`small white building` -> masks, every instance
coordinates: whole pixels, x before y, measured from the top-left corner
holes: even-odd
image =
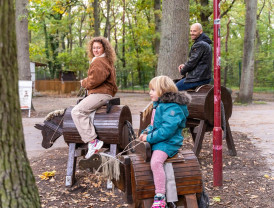
[[[35,83],[35,62],[30,62],[30,66],[31,80],[32,81]]]

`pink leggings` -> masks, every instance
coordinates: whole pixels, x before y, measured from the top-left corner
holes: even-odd
[[[155,191],[156,195],[158,193],[165,194],[166,190],[166,177],[163,165],[168,156],[165,152],[159,150],[155,150],[152,155],[151,162],[151,167],[153,174],[154,181],[155,187]]]

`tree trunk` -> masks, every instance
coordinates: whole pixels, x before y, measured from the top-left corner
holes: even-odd
[[[256,24],[257,0],[248,0],[250,1],[246,1],[246,12],[245,25],[244,46],[243,59],[241,82],[240,87],[239,98],[239,102],[244,103],[252,103],[253,91],[254,69],[254,56],[255,46],[256,28]]]
[[[72,26],[73,28],[72,21],[71,6],[69,6],[68,13],[69,13],[68,15],[69,27],[68,25],[69,29],[69,32],[67,37],[69,37],[68,40],[68,49],[71,55],[72,51],[73,43],[73,39]]]
[[[53,64],[50,58],[49,47],[49,38],[47,30],[47,28],[45,20],[43,22],[43,28],[45,39],[45,51],[46,57],[48,60],[48,66],[50,73],[52,79],[54,79],[55,73],[53,69]]]
[[[225,39],[225,51],[227,57],[228,54],[228,43],[230,31],[230,27],[229,26],[231,22],[231,21],[230,17],[226,26],[227,28],[227,33]],[[229,61],[226,57],[226,62],[224,70],[224,85],[226,88],[227,80],[227,74],[229,66],[228,60]]]
[[[272,44],[272,42],[273,32],[272,35],[269,35],[268,38],[267,42],[269,43],[269,47],[268,54],[271,58],[273,52],[272,51],[274,50],[271,50],[272,46],[271,48]],[[273,14],[271,15],[272,12],[271,12],[272,10],[273,12],[272,7],[273,6],[270,1],[269,2],[269,8],[271,8],[271,10],[270,9],[268,13],[268,17],[269,27],[272,23],[271,18],[272,15],[273,18]]]
[[[155,35],[154,44],[155,54],[157,55],[159,54],[160,42],[161,23],[161,0],[154,0],[154,11],[155,27]]]
[[[28,20],[28,13],[27,8],[28,0],[16,0],[16,24],[17,42],[17,57],[19,73],[19,80],[31,80],[30,66],[29,51],[29,47]]]
[[[110,20],[109,22],[110,16],[110,8],[111,0],[107,0],[107,10],[106,23],[104,33],[104,37],[106,37],[110,42],[110,27],[111,29],[110,24]]]
[[[200,0],[201,9],[200,12],[201,23],[203,26],[203,30],[205,33],[209,33],[210,31],[208,30],[212,30],[213,27],[210,25],[209,18],[212,13],[213,12],[209,10],[209,0]]]
[[[126,9],[125,0],[123,0],[123,9],[122,24],[123,22],[122,31],[122,63],[123,63],[122,65],[125,70],[126,65],[125,52],[125,34],[126,36],[125,31],[125,15]]]
[[[82,30],[84,23],[86,19],[87,14],[86,12],[87,8],[83,3],[82,7],[83,6],[85,11],[83,13],[81,16],[79,29],[78,32],[79,36],[78,34],[79,40],[79,47],[82,47],[83,45],[84,40],[86,36],[85,34],[83,38],[82,35]]]
[[[99,7],[99,0],[94,0],[93,4],[94,12],[94,29],[95,31],[94,36],[100,36],[100,19],[99,10],[100,12]]]
[[[0,207],[20,207],[24,208],[35,207],[40,207],[40,202],[39,195],[35,180],[26,155],[23,131],[18,91],[18,71],[16,42],[15,25],[14,1],[6,0],[0,0],[0,26],[1,30],[0,37],[0,46],[1,44],[0,57],[1,61],[0,68],[0,89],[1,93],[0,100],[0,171]]]
[[[181,77],[178,71],[178,66],[186,61],[188,56],[188,45],[189,23],[189,0],[163,0],[162,7],[162,15],[161,34],[160,49],[159,54],[157,71],[157,75],[165,75],[169,76],[173,79]]]
[[[136,52],[137,64],[137,68],[136,68],[138,75],[138,84],[141,85],[142,83],[142,72],[140,60],[140,47],[138,46],[137,39],[135,35],[135,31],[133,29],[130,19],[128,12],[126,12],[128,19],[129,28],[132,35],[132,39],[134,44],[134,48]],[[135,22],[136,26],[137,25],[137,21],[136,18],[134,18]],[[133,80],[132,81],[133,83]]]

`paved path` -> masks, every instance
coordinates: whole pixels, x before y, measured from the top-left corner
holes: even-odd
[[[245,106],[235,106],[234,104],[232,116],[229,121],[230,121],[231,131],[237,131],[246,133],[251,139],[254,145],[258,147],[261,151],[262,156],[266,157],[269,167],[272,171],[272,178],[274,175],[274,102],[268,102],[265,104],[256,104]]]
[[[229,121],[231,126],[232,131],[237,131],[245,133],[250,137],[252,141],[261,151],[262,156],[266,156],[269,166],[272,170],[272,176],[274,176],[274,102],[270,102],[266,104],[261,104],[245,106],[234,106],[232,116]],[[42,155],[46,151],[50,151],[55,148],[63,147],[67,147],[67,144],[65,143],[63,138],[59,138],[50,149],[46,150],[41,147],[42,137],[40,130],[35,129],[34,126],[35,123],[43,123],[44,118],[23,118],[23,122],[26,145],[27,153],[29,158],[38,156]],[[139,124],[139,115],[134,114],[133,117],[133,127],[138,130]]]

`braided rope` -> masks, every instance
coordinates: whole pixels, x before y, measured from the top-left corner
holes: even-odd
[[[127,125],[129,129],[129,136],[131,139],[131,140],[121,152],[114,156],[104,153],[98,153],[102,156],[109,157],[110,159],[103,162],[102,160],[102,163],[97,169],[95,172],[95,175],[98,174],[99,170],[105,166],[108,165],[114,161],[118,161],[118,163],[116,163],[116,166],[120,165],[119,164],[119,163],[123,164],[121,160],[119,160],[119,158],[123,153],[130,152],[128,151],[135,152],[131,150],[133,150],[139,145],[145,142],[136,139],[136,136],[134,131],[133,130],[132,125],[128,122],[127,121]],[[120,176],[120,171],[113,171],[116,173],[112,174],[109,174],[109,179],[113,179],[114,177],[117,181],[119,178],[119,174]],[[140,142],[132,146],[132,143],[137,141]],[[118,169],[118,167],[112,167],[116,170]]]

